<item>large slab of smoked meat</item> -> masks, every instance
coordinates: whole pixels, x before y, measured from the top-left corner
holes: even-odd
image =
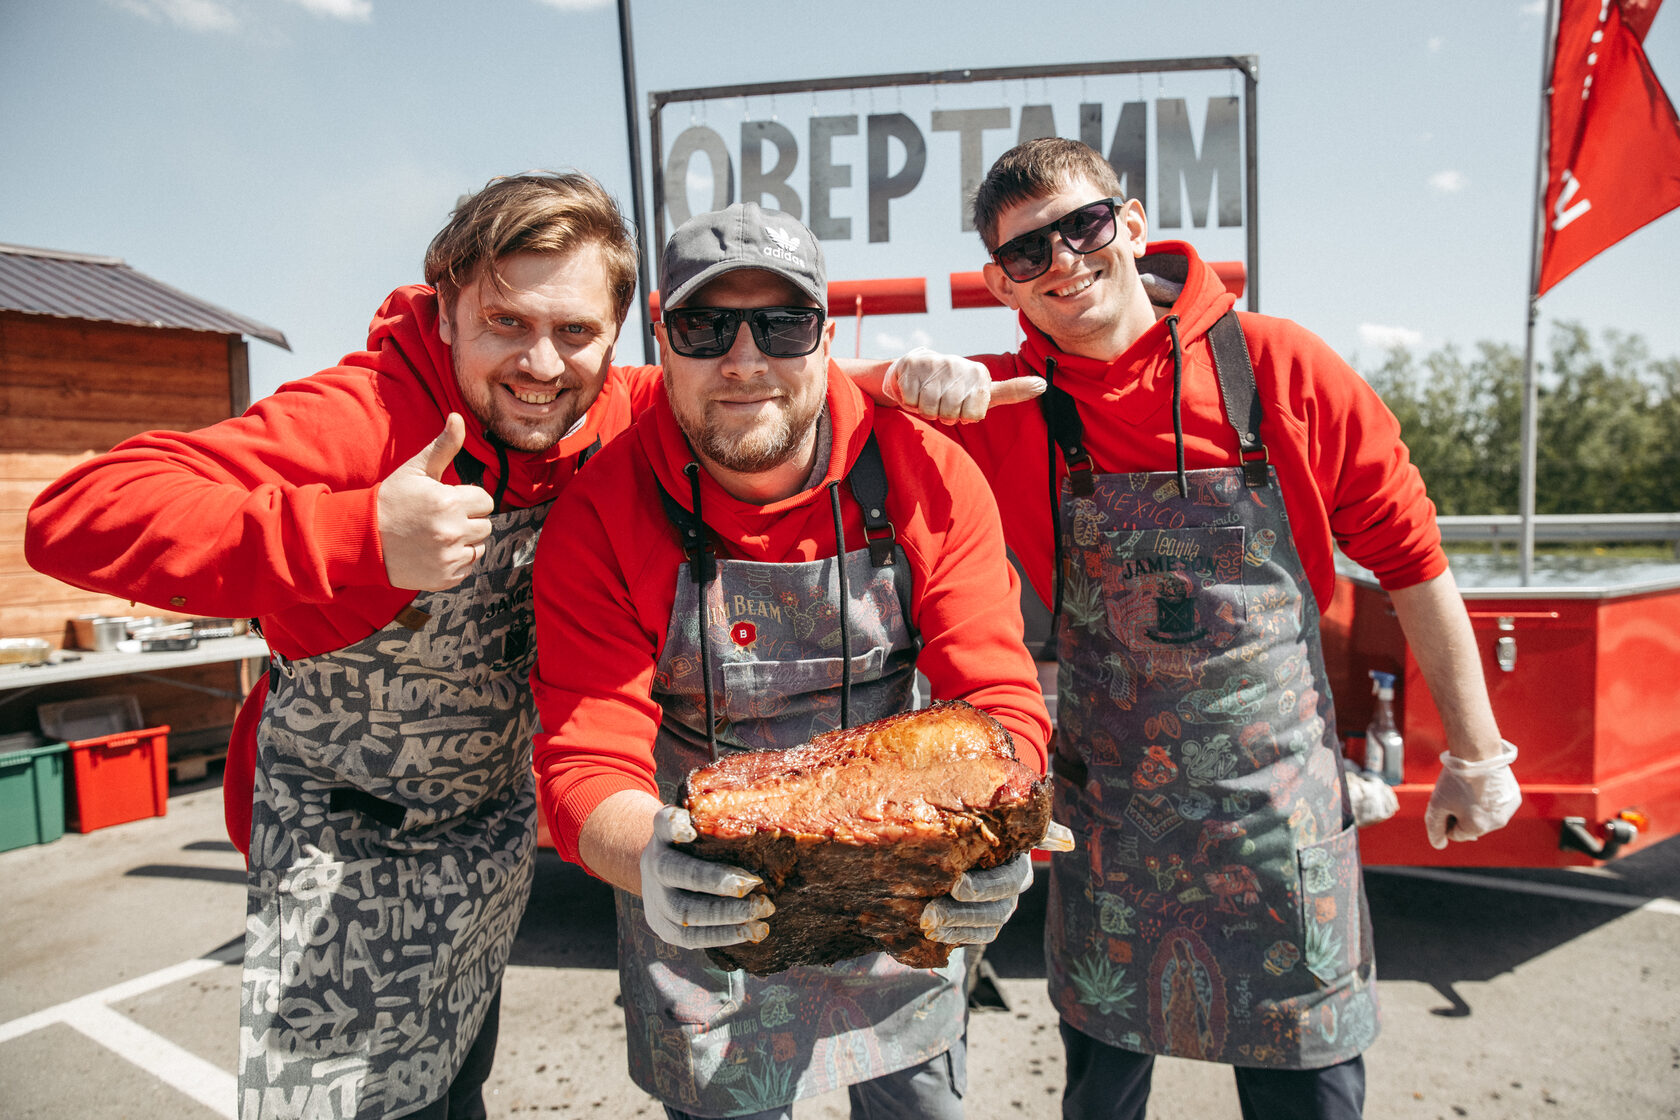
[[[1017,759],[1009,732],[988,715],[955,700],[820,736],[789,750],[734,754],[691,773],[683,800],[699,838],[683,848],[703,859],[737,865],[758,874],[776,907],[763,942],[707,950],[719,966],[766,975],[797,965],[825,965],[881,950],[914,967],[936,967],[947,962],[952,946],[925,939],[919,925],[925,903],[950,891],[965,870],[994,868],[1040,841],[1051,818],[1049,786]]]

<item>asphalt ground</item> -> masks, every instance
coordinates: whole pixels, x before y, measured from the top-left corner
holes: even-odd
[[[1368,1054],[1367,1118],[1382,1120],[1680,1117],[1680,844],[1680,837],[1593,869],[1519,872],[1369,869],[1384,1022],[1383,1035]],[[244,909],[243,864],[223,834],[220,794],[213,781],[175,789],[166,815],[0,854],[0,1119],[107,1118],[194,1120],[235,1116],[239,960]],[[505,985],[500,1048],[488,1091],[492,1116],[660,1117],[661,1109],[627,1080],[614,960],[612,897],[605,887],[545,851]],[[1062,1051],[1046,993],[1040,945],[1045,887],[1038,883],[986,957],[1007,1008],[976,1008],[970,1023],[969,1120],[1059,1116]],[[1169,1059],[1159,1062],[1149,1116],[1163,1120],[1237,1116],[1229,1069]],[[801,1120],[839,1120],[847,1115],[843,1092],[798,1105]]]

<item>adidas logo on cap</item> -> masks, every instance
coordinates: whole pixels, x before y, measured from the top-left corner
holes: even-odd
[[[761,251],[764,255],[800,264],[804,264],[796,253],[800,242],[799,238],[774,227],[766,226],[765,232],[773,245],[762,247]]]

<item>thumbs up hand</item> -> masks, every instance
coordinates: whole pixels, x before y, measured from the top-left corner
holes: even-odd
[[[492,530],[489,517],[495,505],[489,494],[478,486],[444,484],[441,477],[465,442],[465,424],[459,414],[451,412],[438,438],[380,482],[377,497],[378,531],[388,579],[393,587],[415,590],[446,590],[468,576]]]

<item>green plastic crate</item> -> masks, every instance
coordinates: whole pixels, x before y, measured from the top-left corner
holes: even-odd
[[[62,742],[0,754],[0,852],[59,839],[65,831],[65,782],[66,744]]]

